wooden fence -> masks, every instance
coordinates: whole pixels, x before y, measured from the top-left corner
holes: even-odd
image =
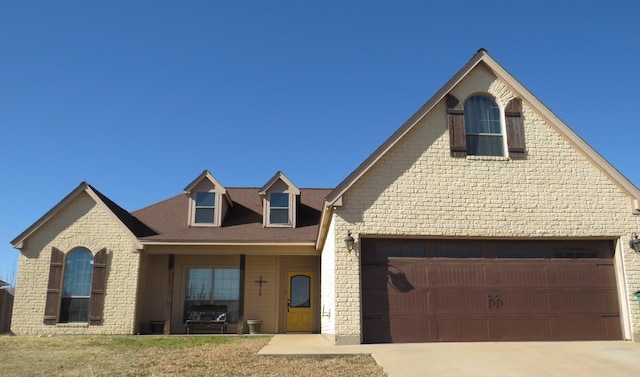
[[[10,331],[11,319],[13,303],[14,298],[13,294],[10,290],[6,289],[0,289],[0,333],[9,333]]]

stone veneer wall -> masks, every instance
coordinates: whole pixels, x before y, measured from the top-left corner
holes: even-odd
[[[442,237],[571,238],[596,237],[619,238],[622,243],[626,287],[619,287],[622,300],[628,300],[633,333],[640,334],[640,312],[633,292],[640,289],[640,256],[629,250],[628,243],[631,233],[638,230],[638,217],[632,215],[628,196],[556,131],[554,127],[534,111],[527,103],[523,103],[525,135],[528,158],[516,161],[505,157],[476,157],[450,158],[446,105],[443,100],[343,195],[343,206],[336,209],[333,219],[335,237],[333,247],[340,251],[346,231],[351,230],[356,241],[363,235]],[[336,343],[360,343],[361,330],[359,258],[353,253],[339,252],[335,254]],[[461,102],[476,92],[487,92],[494,96],[501,110],[515,94],[481,64],[451,91]]]
[[[27,239],[20,255],[12,324],[12,331],[18,335],[77,334],[132,334],[136,332],[135,317],[136,292],[139,258],[135,251],[131,237],[124,229],[103,207],[96,204],[88,194],[82,193]],[[102,325],[97,326],[75,323],[52,325],[44,325],[43,321],[52,246],[58,248],[66,254],[78,247],[88,248],[94,254],[103,248],[107,248],[108,255],[107,270],[107,281]]]

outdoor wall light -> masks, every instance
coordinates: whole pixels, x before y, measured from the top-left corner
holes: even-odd
[[[635,232],[633,232],[632,235],[632,240],[630,240],[629,244],[630,246],[635,252],[640,253],[640,239],[638,239],[638,234]]]
[[[346,246],[349,252],[350,252],[353,250],[355,241],[351,234],[351,232],[349,229],[347,237],[344,240]],[[637,240],[639,244],[640,244],[640,241],[640,240]],[[640,249],[640,245],[638,246]]]

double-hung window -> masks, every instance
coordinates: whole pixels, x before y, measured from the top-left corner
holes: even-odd
[[[269,196],[269,220],[270,224],[281,224],[283,225],[291,223],[290,218],[289,197],[289,193],[271,193]]]
[[[503,134],[500,117],[500,110],[497,104],[490,97],[483,95],[473,95],[466,100],[464,106],[464,118],[467,154],[469,155],[492,156],[504,156],[504,147]]]
[[[196,192],[195,205],[195,211],[194,222],[197,224],[215,224],[215,213],[216,197],[215,192]]]

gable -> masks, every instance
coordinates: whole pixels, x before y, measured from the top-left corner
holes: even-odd
[[[66,252],[77,247],[85,247],[93,251],[115,243],[128,243],[130,250],[136,250],[138,241],[131,237],[129,232],[108,209],[96,202],[93,197],[86,192],[82,192],[71,200],[62,208],[54,214],[43,224],[31,233],[22,242],[22,251],[28,254],[36,253],[42,250],[49,250],[49,246],[54,246]]]
[[[524,107],[529,154],[527,160],[513,160],[502,157],[483,157],[455,158],[450,156],[445,103],[441,102],[359,179],[343,196],[343,207],[339,208],[341,216],[372,226],[377,223],[387,234],[419,234],[473,236],[516,236],[513,229],[527,229],[526,236],[564,236],[569,231],[579,236],[587,228],[591,235],[607,236],[613,231],[611,223],[624,223],[629,213],[627,195],[528,106]],[[593,214],[598,214],[599,225],[594,227]]]
[[[636,213],[640,212],[640,190],[636,187],[605,160],[539,101],[502,67],[490,57],[486,51],[481,48],[473,58],[412,116],[366,160],[343,181],[332,192],[327,198],[327,207],[339,205],[343,194],[402,139],[428,114],[432,112],[436,106],[441,105],[443,98],[450,93],[455,93],[461,96],[476,92],[491,91],[504,103],[513,98],[518,98],[536,112],[536,116],[543,120],[605,175],[628,196],[632,211]]]
[[[85,182],[82,182],[79,186],[57,204],[11,242],[14,247],[18,249],[22,249],[26,241],[45,226],[50,226],[50,222],[60,217],[62,212],[66,214],[73,211],[80,198],[87,200],[92,203],[109,217],[110,221],[121,229],[131,241],[133,245],[136,249],[142,249],[142,245],[137,240],[136,236],[146,236],[154,234],[154,231],[108,198]]]
[[[484,51],[480,51],[369,157],[327,196],[316,247],[322,250],[333,213],[337,211],[352,223],[375,223],[385,218],[384,233],[407,234],[450,234],[450,229],[457,229],[460,236],[469,236],[469,229],[459,229],[462,221],[479,227],[471,232],[479,236],[498,236],[513,237],[514,224],[538,224],[537,236],[550,236],[547,229],[557,229],[557,235],[566,236],[568,229],[577,236],[582,236],[582,229],[593,226],[579,217],[594,213],[609,217],[609,225],[603,221],[591,234],[610,235],[614,230],[607,227],[629,214],[640,212],[640,191],[569,128]],[[474,93],[486,93],[505,109],[512,100],[518,100],[521,107],[526,147],[524,158],[514,159],[507,156],[474,156],[452,157],[450,136],[447,121],[447,95],[452,94],[463,100]],[[481,226],[488,223],[496,224],[495,219],[503,225],[487,229]],[[562,221],[567,228],[553,227],[552,221]],[[415,226],[423,222],[427,228],[420,230]],[[447,221],[432,224],[435,219]],[[492,200],[501,204],[492,207]]]

